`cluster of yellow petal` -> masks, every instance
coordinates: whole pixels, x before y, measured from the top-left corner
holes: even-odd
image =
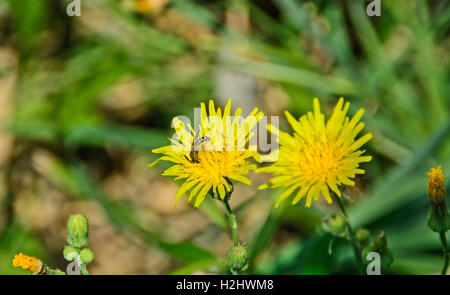
[[[33,257],[26,255],[22,253],[20,253],[16,255],[15,256],[12,263],[14,267],[19,267],[32,273],[37,273],[41,269],[43,264],[40,260],[35,257]]]
[[[371,156],[361,156],[366,151],[358,149],[372,138],[372,134],[367,134],[356,140],[357,135],[361,132],[365,124],[359,121],[364,113],[363,109],[358,110],[352,119],[346,116],[350,103],[344,103],[343,97],[339,100],[329,120],[325,123],[325,117],[321,112],[319,102],[316,97],[313,102],[314,107],[313,112],[309,112],[296,120],[290,113],[286,112],[287,119],[294,131],[293,135],[280,131],[275,126],[269,126],[271,132],[278,136],[280,146],[278,159],[272,166],[257,169],[257,172],[267,172],[277,175],[267,183],[258,188],[263,189],[269,187],[282,187],[286,190],[280,195],[276,207],[282,201],[298,190],[292,202],[294,205],[306,196],[306,207],[310,207],[313,200],[318,200],[322,194],[330,205],[332,201],[329,189],[340,197],[341,193],[338,187],[342,184],[354,186],[353,178],[358,174],[365,174],[364,170],[359,168],[359,163],[371,161]]]
[[[239,107],[231,117],[231,100],[229,100],[223,111],[219,108],[215,108],[214,101],[210,100],[207,113],[206,105],[201,103],[201,123],[196,131],[189,125],[176,118],[173,121],[176,133],[171,145],[153,150],[153,153],[160,153],[164,155],[149,166],[153,166],[160,160],[167,160],[176,164],[164,171],[163,175],[172,176],[176,179],[185,179],[175,198],[175,202],[185,193],[190,190],[188,202],[195,198],[195,207],[199,206],[209,192],[217,194],[223,199],[231,189],[229,181],[234,180],[250,185],[251,181],[246,176],[250,171],[255,169],[256,165],[249,163],[249,157],[259,161],[260,159],[256,146],[250,142],[254,134],[252,130],[264,115],[256,108],[245,118],[241,117],[242,111]]]
[[[445,181],[445,175],[442,169],[441,165],[436,168],[431,168],[431,171],[427,174],[429,178],[427,184],[427,190],[430,200],[436,202],[445,201],[446,195],[446,190],[444,185]]]

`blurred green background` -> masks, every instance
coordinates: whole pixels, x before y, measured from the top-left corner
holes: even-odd
[[[427,228],[428,199],[426,193],[426,171],[440,164],[450,176],[450,6],[447,0],[381,1],[381,17],[366,16],[367,1],[351,0],[329,1],[259,0],[255,1],[109,0],[81,0],[81,16],[68,17],[65,7],[72,1],[48,0],[0,0],[0,274],[26,274],[10,264],[15,253],[22,252],[39,257],[47,264],[65,269],[62,253],[65,242],[65,222],[71,213],[84,213],[91,222],[89,246],[97,256],[89,266],[91,274],[164,274],[227,273],[225,261],[227,251],[232,244],[223,209],[209,199],[197,211],[182,200],[174,210],[174,199],[178,186],[174,181],[160,175],[169,164],[160,164],[150,169],[146,165],[157,158],[150,149],[166,145],[173,132],[170,128],[171,119],[178,114],[193,118],[193,108],[212,98],[222,107],[231,96],[234,108],[239,106],[248,111],[257,106],[268,115],[281,115],[280,128],[289,130],[283,114],[285,109],[298,116],[312,109],[312,97],[319,97],[325,113],[329,115],[338,97],[343,96],[351,102],[350,114],[364,106],[366,129],[375,135],[366,147],[373,160],[362,167],[367,171],[347,193],[355,201],[348,203],[351,221],[356,228],[363,226],[371,230],[373,236],[384,229],[395,260],[388,272],[399,274],[436,274],[442,266],[442,251],[438,236]],[[328,274],[353,273],[355,269],[353,253],[347,241],[335,240],[330,251],[331,236],[320,229],[321,219],[339,209],[320,202],[305,210],[304,205],[273,207],[279,191],[257,191],[256,187],[268,179],[267,175],[251,174],[253,186],[237,185],[231,203],[238,218],[240,240],[246,241],[251,253],[250,274]]]

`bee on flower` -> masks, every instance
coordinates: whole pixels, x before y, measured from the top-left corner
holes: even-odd
[[[251,181],[246,176],[250,170],[256,169],[256,165],[251,163],[250,158],[260,161],[260,156],[257,151],[256,145],[252,141],[254,134],[252,130],[264,115],[256,108],[245,118],[241,117],[242,111],[239,107],[231,117],[231,100],[229,100],[223,111],[219,108],[215,109],[214,102],[210,99],[207,112],[206,104],[201,103],[201,123],[195,131],[190,124],[186,124],[178,118],[174,118],[173,124],[176,134],[171,145],[152,150],[152,152],[162,154],[160,158],[148,166],[152,167],[161,159],[175,164],[164,171],[162,175],[175,177],[175,180],[185,179],[175,197],[175,203],[184,194],[190,190],[188,201],[195,199],[194,206],[198,208],[208,193],[219,196],[222,200],[231,193],[233,180],[250,185]]]
[[[315,97],[313,101],[314,110],[296,120],[289,112],[285,112],[288,121],[294,131],[293,135],[280,131],[275,126],[269,126],[269,130],[277,136],[280,146],[278,160],[270,166],[257,169],[257,172],[266,172],[271,173],[275,176],[268,183],[261,185],[259,189],[283,187],[285,191],[278,198],[277,206],[284,200],[296,192],[291,204],[295,204],[306,197],[305,207],[310,207],[313,200],[318,200],[322,195],[328,203],[332,203],[330,190],[341,198],[341,192],[338,186],[345,185],[352,186],[356,183],[352,180],[357,174],[364,174],[366,170],[360,169],[360,163],[371,161],[372,156],[363,156],[365,150],[359,149],[373,137],[370,132],[357,139],[356,138],[365,126],[360,120],[364,113],[364,109],[359,109],[351,120],[347,115],[350,104],[348,102],[344,104],[344,99],[340,98],[330,118],[326,121],[320,109],[319,100]]]

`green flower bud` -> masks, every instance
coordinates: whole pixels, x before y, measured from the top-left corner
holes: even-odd
[[[228,255],[228,264],[232,271],[243,271],[249,266],[247,265],[248,259],[248,252],[245,246],[241,245],[237,245],[239,246],[234,246],[229,250]]]
[[[72,261],[76,259],[79,254],[79,250],[77,248],[70,246],[65,246],[63,253],[65,259],[69,261]]]
[[[370,241],[370,231],[366,229],[362,228],[360,228],[356,233],[356,240],[360,243],[362,247],[366,247],[369,243]]]
[[[67,228],[68,234],[67,238],[67,242],[73,247],[80,248],[86,246],[88,242],[88,234],[89,228],[88,219],[84,215],[80,214],[75,214],[70,216],[68,221]]]
[[[87,264],[91,262],[94,258],[94,254],[93,253],[90,249],[86,248],[82,250],[81,249],[80,255],[80,259],[83,264]]]
[[[377,237],[372,245],[368,247],[363,249],[363,258],[364,258],[368,257],[366,256],[371,252],[376,252],[380,255],[381,259],[381,268],[383,269],[387,268],[393,263],[394,259],[392,250],[388,247],[387,240],[386,235],[385,237],[384,231],[381,231]],[[366,261],[366,265],[368,263],[365,258],[363,261]]]
[[[346,221],[344,216],[340,215],[336,215],[334,214],[324,219],[322,225],[325,231],[329,232],[330,233],[335,236],[339,236],[342,237],[346,235]]]

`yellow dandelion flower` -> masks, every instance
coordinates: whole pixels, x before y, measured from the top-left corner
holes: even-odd
[[[445,175],[442,169],[441,165],[436,168],[431,168],[431,171],[427,174],[429,178],[427,184],[427,190],[430,200],[434,202],[440,202],[445,201],[446,194],[446,190],[444,185],[445,179]]]
[[[35,257],[33,257],[26,255],[22,253],[20,253],[16,255],[15,256],[12,263],[14,267],[20,267],[25,270],[29,271],[29,272],[34,274],[40,272],[43,266],[43,264],[40,260]]]
[[[302,116],[297,121],[289,112],[285,112],[287,119],[294,131],[293,135],[280,131],[273,126],[269,126],[269,130],[277,136],[280,144],[279,157],[275,163],[268,167],[257,169],[257,172],[269,172],[276,176],[258,189],[264,189],[268,187],[282,187],[286,190],[280,195],[276,207],[282,201],[298,190],[292,202],[294,205],[306,196],[306,207],[310,207],[313,199],[317,201],[322,194],[330,205],[332,204],[329,188],[340,197],[341,193],[338,187],[343,184],[353,186],[355,182],[351,179],[357,174],[365,174],[364,170],[359,168],[359,163],[371,161],[371,156],[361,156],[366,151],[358,149],[372,138],[372,134],[367,134],[356,140],[357,135],[364,127],[364,123],[359,122],[364,112],[364,108],[359,110],[351,120],[346,116],[349,106],[348,102],[344,104],[344,99],[340,98],[329,120],[325,123],[325,118],[320,109],[319,100],[314,98],[314,111]]]
[[[188,199],[189,203],[195,196],[195,207],[199,206],[209,192],[219,195],[222,200],[231,190],[230,181],[235,180],[250,185],[251,181],[246,176],[250,170],[256,169],[256,165],[250,163],[250,158],[260,161],[256,146],[252,141],[254,134],[252,130],[264,114],[256,108],[244,119],[241,115],[242,111],[239,107],[233,116],[230,116],[231,100],[229,100],[223,111],[219,108],[215,109],[214,102],[209,100],[208,115],[205,104],[201,103],[201,122],[197,130],[175,117],[173,123],[176,135],[171,145],[156,149],[151,152],[163,154],[163,156],[148,166],[153,166],[160,160],[165,160],[176,164],[164,171],[162,175],[175,177],[175,180],[185,179],[175,197],[175,203],[185,193],[191,190]]]

